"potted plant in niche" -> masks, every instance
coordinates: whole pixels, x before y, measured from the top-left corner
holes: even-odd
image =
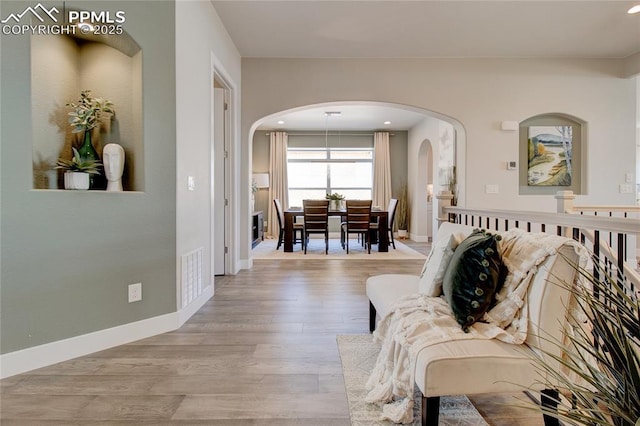
[[[343,205],[345,197],[345,196],[340,194],[336,192],[337,193],[330,194],[326,194],[325,199],[331,200],[330,201],[330,210],[340,210],[344,209],[344,205]]]
[[[69,123],[72,128],[72,133],[79,133],[84,132],[83,137],[83,141],[78,151],[80,157],[83,161],[87,160],[100,161],[100,158],[92,143],[92,130],[99,127],[106,114],[115,114],[114,105],[110,100],[97,97],[91,98],[91,90],[82,90],[77,104],[72,102],[66,105],[73,109],[68,113],[69,117]],[[95,175],[101,175],[99,166],[98,171]]]
[[[401,185],[401,186],[396,209],[396,217],[398,229],[398,237],[401,239],[407,238],[408,221],[407,188],[406,182]]]
[[[90,176],[99,174],[100,162],[96,160],[87,159],[83,159],[77,149],[73,148],[73,158],[70,160],[58,159],[56,169],[60,169],[65,170],[64,181],[65,189],[78,190],[87,190],[90,186]]]

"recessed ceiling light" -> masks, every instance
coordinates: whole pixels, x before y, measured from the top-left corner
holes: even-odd
[[[276,122],[278,123],[277,124],[281,125],[286,123],[284,122],[286,121],[280,120]]]
[[[382,124],[388,125],[391,124],[391,121],[386,121]]]
[[[628,14],[632,14],[639,13],[640,11],[640,4],[632,7],[628,10]]]

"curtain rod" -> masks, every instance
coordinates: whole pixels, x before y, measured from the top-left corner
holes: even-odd
[[[329,136],[372,136],[375,134],[373,133],[328,133]],[[288,133],[288,136],[325,136],[328,134],[322,133],[323,134],[316,133]],[[271,136],[269,132],[268,132],[264,134],[267,136]],[[388,134],[391,136],[395,136],[395,134],[391,133]]]

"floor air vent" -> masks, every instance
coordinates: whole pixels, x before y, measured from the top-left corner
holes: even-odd
[[[201,294],[203,289],[202,282],[203,248],[199,248],[181,256],[181,292],[182,308],[187,306]]]

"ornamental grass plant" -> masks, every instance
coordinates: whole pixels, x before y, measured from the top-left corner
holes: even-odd
[[[582,282],[577,286],[571,286],[570,290],[575,298],[575,309],[571,310],[569,321],[576,326],[571,327],[573,332],[566,335],[565,342],[550,341],[562,349],[563,356],[556,356],[542,350],[542,356],[533,359],[544,380],[540,381],[549,389],[558,389],[563,397],[558,398],[558,411],[540,406],[535,406],[545,414],[563,421],[567,424],[590,425],[640,426],[640,307],[637,288],[613,269],[596,266],[593,271],[575,266]],[[560,370],[556,369],[559,362]]]

